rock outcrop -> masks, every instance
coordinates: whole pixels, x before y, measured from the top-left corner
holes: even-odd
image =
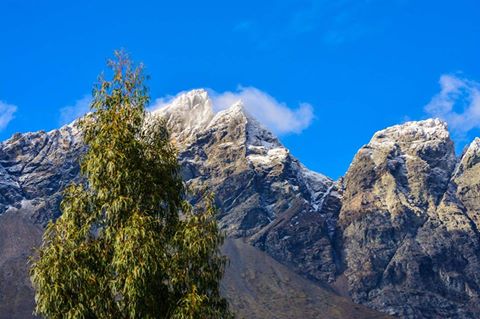
[[[438,120],[426,120],[392,127],[375,134],[371,141],[358,152],[345,177],[345,189],[339,221],[343,239],[343,254],[351,295],[355,301],[386,312],[406,318],[474,318],[480,316],[480,310],[478,306],[480,257],[479,250],[480,238],[473,218],[479,199],[469,201],[475,193],[474,165],[475,149],[468,149],[457,167],[453,143],[450,139],[445,123]]]

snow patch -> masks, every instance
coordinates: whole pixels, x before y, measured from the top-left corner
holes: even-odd
[[[300,176],[303,180],[310,194],[312,206],[317,211],[321,211],[325,197],[329,194],[326,192],[333,187],[333,181],[329,178],[319,173],[307,169],[304,165],[300,164]]]
[[[264,154],[251,154],[247,156],[247,160],[256,166],[274,166],[285,161],[288,156],[289,152],[284,148],[277,148],[267,149],[263,147],[256,146],[250,147],[249,145],[248,149],[257,152],[261,151]]]
[[[180,141],[184,141],[197,134],[208,126],[215,114],[214,114],[211,101],[206,90],[199,89],[201,90],[194,90],[179,95],[172,100],[165,104],[163,104],[152,111],[151,115],[157,117],[161,117],[165,119],[174,139]]]

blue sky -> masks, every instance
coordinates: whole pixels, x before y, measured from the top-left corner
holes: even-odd
[[[105,69],[105,61],[116,48],[126,48],[135,60],[144,62],[151,77],[149,84],[153,101],[192,88],[209,88],[218,92],[219,97],[239,96],[249,99],[260,107],[265,101],[275,114],[268,123],[297,157],[309,167],[335,178],[344,174],[356,151],[369,140],[375,131],[394,124],[440,115],[449,122],[459,151],[474,136],[479,136],[480,118],[480,4],[479,0],[435,1],[392,0],[224,1],[69,1],[1,0],[0,5],[0,138],[4,140],[16,132],[53,129],[82,109],[98,74]]]

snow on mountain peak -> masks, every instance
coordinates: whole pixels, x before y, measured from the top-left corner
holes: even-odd
[[[411,142],[423,142],[421,141],[444,139],[446,140],[450,138],[446,122],[436,118],[434,119],[429,119],[421,121],[413,121],[404,123],[399,125],[395,125],[375,133],[370,143],[380,143],[385,145],[389,142],[393,143],[402,140],[407,140]]]
[[[159,116],[165,119],[174,139],[180,141],[184,141],[190,138],[201,130],[207,127],[210,122],[215,115],[213,109],[212,102],[206,90],[202,89],[196,89],[179,95],[166,105],[152,112],[153,116]]]
[[[197,121],[209,121],[213,115],[213,109],[212,102],[206,90],[202,89],[198,89],[177,95],[174,99],[165,106],[158,109],[152,113],[164,116],[171,116],[187,118],[187,121],[195,119]],[[194,117],[191,115],[201,115],[201,117]]]

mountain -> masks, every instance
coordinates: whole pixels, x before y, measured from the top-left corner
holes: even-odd
[[[476,139],[458,159],[445,123],[439,120],[409,122],[377,132],[370,141],[358,151],[344,178],[337,181],[307,169],[281,143],[274,135],[247,112],[240,101],[227,109],[215,113],[207,91],[195,90],[180,95],[167,106],[151,112],[149,116],[164,118],[179,152],[182,174],[191,192],[190,200],[195,203],[204,189],[215,192],[221,228],[230,236],[224,249],[232,261],[223,283],[223,289],[237,312],[248,318],[283,318],[303,317],[308,318],[373,318],[381,312],[403,318],[475,318],[480,316],[480,247],[478,227],[480,210],[480,140]],[[31,254],[30,248],[38,244],[43,226],[50,220],[58,217],[62,190],[68,183],[79,179],[78,161],[85,149],[77,125],[73,123],[57,130],[15,135],[0,144],[0,311],[0,318],[27,318],[33,306],[33,295],[27,277],[26,257]]]
[[[216,194],[217,203],[221,212],[219,219],[222,227],[230,237],[245,237],[252,244],[267,252],[281,262],[290,264],[295,270],[319,280],[333,280],[335,271],[333,236],[336,218],[341,204],[336,182],[322,175],[308,170],[282,145],[276,137],[245,111],[240,101],[227,109],[214,114],[207,92],[202,90],[194,90],[178,97],[168,106],[153,114],[165,118],[179,150],[179,160],[183,168],[183,176],[194,193],[199,192],[206,187]]]

